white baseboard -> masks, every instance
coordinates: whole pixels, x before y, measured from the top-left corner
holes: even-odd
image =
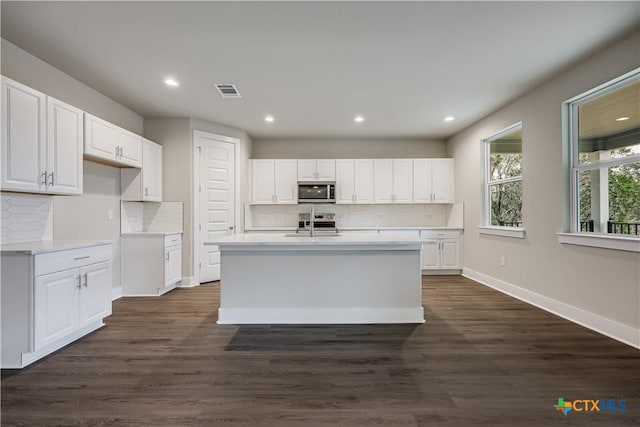
[[[424,315],[423,307],[413,308],[320,308],[316,309],[306,308],[218,308],[218,324],[367,324],[390,323],[400,323],[419,324],[424,323]]]
[[[122,297],[123,295],[123,290],[122,286],[117,287],[113,288],[112,289],[112,301],[114,301]]]
[[[463,268],[463,276],[542,309],[616,340],[636,348],[640,349],[640,330],[634,328],[576,307],[517,286],[467,268]]]
[[[461,275],[462,271],[463,270],[457,269],[451,269],[449,270],[422,270],[421,274],[422,276],[439,275]]]
[[[197,281],[195,277],[191,276],[187,276],[189,277],[182,277],[180,284],[176,287],[182,288],[186,288],[198,286],[200,285]]]

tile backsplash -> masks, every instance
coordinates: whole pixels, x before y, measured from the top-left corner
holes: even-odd
[[[183,231],[183,202],[177,202],[145,203],[143,202],[121,202],[121,233],[140,232],[152,232]]]
[[[53,196],[47,195],[38,195],[15,193],[0,193],[0,206],[1,212],[0,227],[1,231],[0,244],[4,245],[11,244],[36,242],[53,240]]]
[[[402,205],[352,205],[330,204],[316,204],[315,213],[331,212],[336,214],[336,224],[338,228],[359,227],[424,227],[457,226],[452,224],[452,212],[457,215],[458,209],[461,214],[461,206],[453,205],[430,205],[424,204]],[[298,222],[298,213],[309,211],[309,205],[247,205],[245,213],[247,228],[290,227],[296,227]]]

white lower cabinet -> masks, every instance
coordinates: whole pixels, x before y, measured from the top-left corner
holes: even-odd
[[[110,243],[34,254],[26,251],[15,253],[2,252],[2,368],[22,368],[102,326],[104,318],[111,314],[112,267],[112,247]]]
[[[154,233],[134,233],[121,235],[121,260],[123,296],[156,296],[161,295],[175,288],[176,284],[182,280],[182,236],[179,232],[174,234]]]
[[[430,230],[421,230],[420,235],[423,240],[422,259],[422,270],[444,271],[453,270],[457,273],[462,269],[461,252],[461,243],[462,241],[461,232],[456,230],[446,230],[442,231]]]

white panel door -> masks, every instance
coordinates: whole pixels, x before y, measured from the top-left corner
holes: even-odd
[[[45,142],[45,124],[46,118],[45,95],[19,83],[3,77],[2,82],[2,163],[1,167],[2,173],[1,189],[34,192],[45,191],[44,178],[46,157]]]
[[[78,301],[81,284],[79,269],[72,269],[35,277],[34,302],[34,343],[35,349],[41,348],[74,331],[78,328]]]
[[[317,177],[316,170],[316,160],[302,159],[297,161],[297,177],[298,181],[315,181]]]
[[[453,184],[454,178],[454,166],[453,159],[432,159],[432,183],[433,203],[454,203],[454,198]]]
[[[95,116],[85,113],[85,141],[84,154],[112,161],[117,161],[116,147],[118,140],[118,127]]]
[[[182,251],[181,246],[172,246],[165,249],[165,287],[178,282],[182,279],[182,273],[181,269],[182,259]]]
[[[413,159],[394,159],[394,203],[413,203]]]
[[[82,194],[83,174],[83,147],[84,143],[83,126],[83,111],[53,98],[47,96],[47,155],[48,191],[59,194]]]
[[[142,137],[133,133],[123,129],[119,129],[117,144],[120,149],[119,162],[133,167],[142,168]]]
[[[275,165],[274,160],[251,160],[250,162],[252,170],[252,204],[271,204],[275,203]]]
[[[79,326],[82,327],[101,320],[105,317],[110,315],[112,311],[111,299],[112,279],[112,262],[108,261],[87,266],[80,268],[80,273],[82,286],[79,293]]]
[[[354,160],[343,159],[339,159],[335,161],[336,169],[336,203],[341,204],[350,204],[355,202],[355,171]]]
[[[441,247],[441,267],[444,269],[457,269],[461,268],[460,257],[460,243],[459,239],[446,239],[442,240]]]
[[[440,269],[440,240],[427,240],[423,242],[422,249],[421,259],[422,263],[422,269]]]
[[[374,162],[370,159],[358,159],[354,161],[355,172],[354,176],[355,202],[361,204],[372,204],[374,201]]]
[[[394,198],[393,171],[393,159],[374,159],[374,199],[375,203],[393,203]]]
[[[430,203],[432,198],[431,171],[431,159],[413,159],[413,203]]]
[[[203,244],[235,233],[235,145],[231,143],[217,140],[201,134],[199,143],[201,148],[200,153],[200,225],[200,269],[199,273],[200,283],[220,280],[220,254],[219,247]]]
[[[162,146],[151,141],[144,139],[143,142],[143,164],[142,171],[143,193],[143,200],[148,201],[162,202],[162,166],[163,156]]]
[[[332,159],[320,159],[316,161],[316,174],[317,180],[322,181],[327,181],[331,182],[336,180],[336,160]]]
[[[275,160],[275,201],[279,204],[297,204],[297,174],[298,162],[295,160]]]

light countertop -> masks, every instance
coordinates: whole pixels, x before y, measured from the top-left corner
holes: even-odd
[[[3,254],[16,254],[21,253],[34,255],[39,254],[66,250],[83,248],[93,246],[112,244],[112,241],[106,240],[54,240],[50,241],[46,241],[5,245],[0,246],[0,252]]]
[[[275,248],[288,249],[295,248],[350,249],[373,248],[382,250],[389,249],[419,250],[424,242],[418,238],[399,233],[387,233],[383,234],[373,233],[333,235],[322,235],[311,237],[302,235],[296,236],[290,236],[284,233],[279,234],[271,233],[247,233],[229,236],[215,241],[205,242],[205,245],[217,245],[223,249],[260,248],[264,249]]]
[[[156,235],[159,236],[163,236],[179,234],[183,234],[183,230],[178,230],[177,231],[173,231],[151,232],[129,232],[121,233],[121,236],[152,236]]]

